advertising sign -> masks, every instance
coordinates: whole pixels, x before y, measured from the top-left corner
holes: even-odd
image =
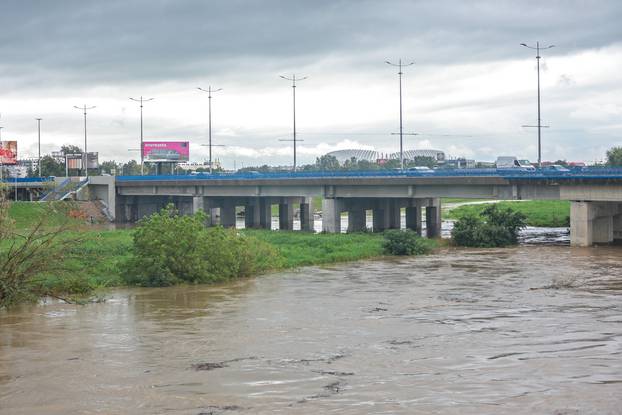
[[[83,165],[83,154],[67,154],[67,168],[72,169],[81,170]],[[89,169],[95,169],[99,167],[98,160],[98,152],[87,152],[87,164]]]
[[[145,141],[143,144],[143,157],[146,162],[181,162],[189,160],[189,142],[185,141],[162,141],[158,142],[152,141]]]
[[[17,141],[0,141],[0,164],[7,165],[13,165],[17,164]]]

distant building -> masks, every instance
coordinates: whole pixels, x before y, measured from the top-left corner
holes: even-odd
[[[346,149],[344,150],[339,150],[327,153],[326,156],[333,156],[342,164],[351,159],[354,158],[359,161],[364,160],[380,164],[384,164],[388,159],[399,159],[401,157],[399,152],[388,154],[380,153],[374,150],[354,149]],[[430,149],[414,149],[404,151],[403,155],[405,160],[413,160],[419,157],[427,157],[432,158],[437,162],[443,162],[445,159],[445,154],[443,151]]]

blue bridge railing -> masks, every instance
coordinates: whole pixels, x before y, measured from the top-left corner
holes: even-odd
[[[500,169],[490,168],[488,169],[442,169],[426,171],[408,170],[339,171],[279,172],[262,173],[254,172],[224,173],[203,173],[188,175],[158,175],[136,176],[117,176],[117,181],[184,181],[207,180],[247,180],[251,179],[260,180],[327,178],[346,178],[385,177],[389,178],[406,177],[500,177],[508,179],[534,180],[593,179],[622,179],[622,168],[577,168],[566,171],[543,169],[534,170],[518,169]]]
[[[54,178],[44,177],[31,177],[27,178],[3,178],[2,181],[9,184],[17,182],[18,183],[29,183],[46,182],[54,180],[52,179]]]

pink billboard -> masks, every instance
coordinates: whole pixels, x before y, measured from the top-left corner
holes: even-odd
[[[146,162],[181,162],[189,160],[189,141],[144,141],[142,151],[143,157]]]
[[[12,165],[17,164],[17,141],[0,141],[0,163],[5,165],[10,164]]]

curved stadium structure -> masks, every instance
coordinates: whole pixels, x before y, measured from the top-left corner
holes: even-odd
[[[358,160],[366,160],[371,162],[375,162],[380,159],[387,157],[374,150],[352,149],[347,149],[343,150],[339,150],[327,153],[326,156],[333,156],[342,164],[347,160],[354,158]],[[404,158],[407,160],[412,160],[417,157],[431,157],[438,161],[445,161],[445,155],[443,151],[430,149],[414,149],[404,151]],[[399,152],[388,154],[388,159],[399,159]]]

